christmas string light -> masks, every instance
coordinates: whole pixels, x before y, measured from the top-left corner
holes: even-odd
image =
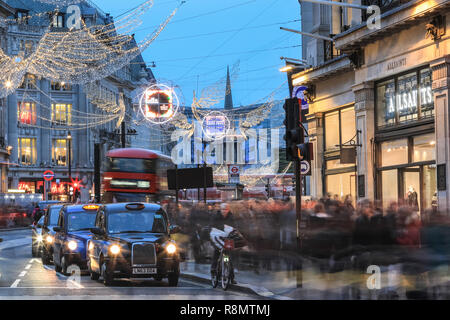
[[[180,6],[176,8],[162,24],[142,41],[137,43],[132,35],[117,34],[117,29],[130,27],[135,24],[135,17],[143,14],[154,2],[149,0],[121,20],[117,23],[111,23],[105,26],[99,26],[87,27],[84,21],[80,30],[72,30],[65,32],[52,32],[49,26],[38,44],[35,51],[26,58],[23,51],[15,57],[10,57],[0,50],[0,66],[2,70],[0,77],[0,97],[4,97],[15,91],[20,85],[25,74],[30,73],[54,81],[76,84],[82,84],[105,78],[128,64],[154,41],[174,16]]]

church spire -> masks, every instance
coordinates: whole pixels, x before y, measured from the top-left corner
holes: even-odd
[[[229,110],[233,109],[232,95],[231,88],[231,84],[229,70],[229,66],[227,66],[227,77],[226,84],[225,101],[224,108],[225,110]]]

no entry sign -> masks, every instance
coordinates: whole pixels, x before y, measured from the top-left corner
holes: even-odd
[[[54,176],[54,172],[50,170],[48,170],[44,172],[43,176],[44,180],[49,181],[53,180]]]

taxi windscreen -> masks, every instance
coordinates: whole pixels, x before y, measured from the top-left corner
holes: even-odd
[[[91,228],[95,227],[96,212],[88,212],[82,211],[84,212],[77,212],[69,213],[68,216],[68,231],[71,232],[75,231],[88,230]]]
[[[108,232],[111,233],[143,232],[156,233],[167,233],[166,224],[163,216],[161,213],[148,211],[125,211],[121,212],[113,212],[108,215]]]

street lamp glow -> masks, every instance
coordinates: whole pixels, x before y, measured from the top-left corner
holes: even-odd
[[[7,80],[5,84],[5,87],[9,89],[12,88],[12,81],[8,80]]]
[[[280,72],[285,72],[289,71],[293,69],[293,66],[292,65],[288,65],[279,69]]]
[[[67,136],[67,139],[70,139],[68,140],[72,139],[71,133],[69,132]]]

